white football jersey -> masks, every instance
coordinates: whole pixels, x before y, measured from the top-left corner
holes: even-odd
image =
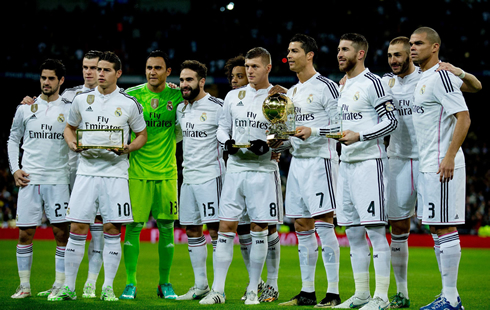
[[[388,157],[395,157],[409,159],[418,159],[418,148],[412,118],[412,114],[417,112],[413,110],[413,96],[415,88],[421,76],[421,71],[419,67],[415,67],[414,72],[402,78],[392,73],[385,74],[382,79],[391,89],[392,92],[395,99],[393,103],[397,111],[398,120],[399,122],[397,128],[390,134],[390,141],[387,150]]]
[[[394,112],[393,99],[392,93],[388,86],[384,84],[378,76],[372,73],[366,68],[364,71],[355,77],[346,80],[345,84],[341,89],[338,104],[341,109],[343,114],[343,130],[351,130],[360,134],[360,141],[347,146],[342,143],[341,154],[341,161],[350,162],[354,162],[380,158],[385,158],[386,154],[383,137],[389,134],[396,129],[398,121]]]
[[[439,64],[423,72],[415,90],[414,97],[414,110],[419,111],[413,114],[413,119],[419,150],[420,172],[437,172],[439,168],[440,163],[444,157],[452,140],[454,130],[457,118],[453,115],[459,112],[468,110],[460,88],[463,82],[453,74],[446,71],[435,72],[439,65]],[[464,155],[460,147],[455,158],[455,168],[460,168],[465,166]]]
[[[236,143],[259,140],[267,141],[266,132],[270,127],[270,123],[263,114],[262,109],[262,105],[267,96],[271,86],[266,89],[255,90],[250,84],[241,88],[230,91],[225,98],[223,108],[223,112],[219,121],[219,125],[217,135],[220,145],[224,146],[225,142],[230,139],[234,139]],[[271,151],[259,156],[245,148],[240,148],[237,153],[228,157],[227,166],[227,172],[240,172],[247,171],[270,172],[276,171],[278,162],[271,160]]]
[[[330,120],[330,113],[329,109],[337,110],[337,102],[339,94],[338,85],[334,82],[316,72],[315,75],[303,83],[300,82],[289,89],[287,95],[293,102],[295,108],[296,116],[295,125],[316,128],[329,124]],[[313,135],[305,140],[294,137],[289,138],[292,146],[291,155],[298,157],[319,157],[338,160],[338,156],[336,148],[337,141],[325,137],[325,135]]]
[[[68,125],[79,128],[80,124],[85,129],[114,129],[123,128],[124,141],[129,141],[130,133],[130,129],[137,133],[142,131],[147,127],[143,117],[143,108],[134,97],[129,96],[125,92],[118,88],[110,94],[106,95],[101,94],[97,88],[83,93],[76,96],[73,102],[68,119]],[[102,149],[92,149],[81,152],[77,173],[77,175],[84,175],[108,177],[128,178],[128,174],[127,170],[129,166],[128,155],[118,155],[113,152]],[[84,135],[83,139],[90,139],[93,135]]]
[[[10,167],[12,173],[20,169],[19,162],[19,147],[22,139],[23,158],[22,156],[22,170],[29,174],[30,184],[69,184],[68,161],[68,153],[69,149],[64,139],[64,131],[71,104],[60,96],[57,100],[51,102],[47,102],[40,97],[37,97],[32,105],[19,105],[16,111],[13,121],[8,142],[8,155]]]
[[[187,184],[202,184],[225,173],[225,166],[222,154],[222,150],[218,142],[216,133],[218,128],[219,119],[222,113],[223,100],[219,99],[207,94],[205,97],[192,103],[183,102],[178,105],[177,110],[177,119],[176,128],[181,130],[183,141],[183,182]]]

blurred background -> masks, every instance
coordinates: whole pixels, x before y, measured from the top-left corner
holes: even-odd
[[[228,59],[246,52],[253,47],[262,46],[272,54],[271,83],[289,87],[296,83],[296,76],[289,70],[286,60],[289,39],[296,33],[304,33],[316,38],[320,51],[316,63],[317,71],[337,82],[343,77],[338,70],[336,55],[340,36],[348,31],[362,33],[370,43],[366,64],[371,71],[381,76],[390,71],[386,56],[388,44],[392,38],[403,35],[409,37],[418,26],[429,26],[438,31],[442,39],[440,58],[476,75],[483,84],[483,90],[476,94],[464,94],[472,117],[470,132],[463,146],[467,165],[467,201],[466,224],[458,229],[464,234],[485,234],[483,227],[490,225],[490,180],[488,124],[489,105],[487,88],[490,81],[490,35],[490,4],[488,0],[451,0],[411,1],[389,0],[342,1],[338,0],[299,2],[252,0],[244,1],[150,0],[16,0],[2,3],[4,15],[1,20],[2,36],[0,79],[3,91],[3,110],[0,114],[0,218],[6,227],[15,216],[17,190],[8,167],[6,143],[15,109],[25,95],[36,96],[40,93],[38,66],[47,58],[61,59],[67,68],[67,77],[62,89],[82,84],[81,63],[84,53],[91,49],[115,51],[123,62],[123,75],[119,82],[120,87],[126,88],[145,82],[144,70],[147,54],[159,48],[169,54],[173,70],[169,81],[178,84],[180,62],[189,59],[196,59],[206,64],[209,70],[206,88],[212,95],[223,98],[230,89],[223,67]],[[290,156],[282,153],[280,165],[284,188]],[[427,232],[414,218],[412,232]]]

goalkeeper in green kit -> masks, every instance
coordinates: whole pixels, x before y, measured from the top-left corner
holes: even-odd
[[[126,225],[126,229],[124,241],[124,259],[127,277],[125,289],[119,299],[135,299],[137,291],[137,281],[136,276],[140,242],[140,234],[144,225],[149,219],[150,213],[156,221],[159,232],[158,250],[159,256],[159,284],[157,290],[158,297],[169,299],[176,299],[177,297],[170,283],[169,276],[174,253],[174,220],[178,220],[178,177],[177,173],[175,123],[177,105],[183,101],[180,90],[168,87],[166,80],[171,71],[168,60],[168,56],[162,51],[154,51],[149,54],[146,64],[146,73],[147,83],[127,89],[126,93],[136,98],[144,109],[144,118],[147,124],[148,140],[145,146],[130,155],[129,162],[129,188],[134,222]]]

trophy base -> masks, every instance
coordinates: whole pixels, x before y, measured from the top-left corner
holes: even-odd
[[[107,146],[84,146],[78,145],[77,148],[81,150],[98,149],[105,149],[120,150],[124,150],[124,148],[123,147]]]
[[[339,139],[343,137],[343,134],[341,133],[334,133],[332,134],[326,134],[326,137],[329,138],[335,139]]]
[[[232,147],[235,148],[248,148],[252,145],[248,144],[232,144]]]

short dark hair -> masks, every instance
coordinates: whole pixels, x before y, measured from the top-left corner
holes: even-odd
[[[305,54],[312,52],[314,53],[314,60],[317,55],[318,50],[318,46],[314,38],[304,34],[295,34],[290,40],[290,42],[299,42],[302,44],[302,48],[305,52]]]
[[[246,55],[245,54],[245,59],[251,59],[259,57],[261,57],[263,62],[268,65],[269,64],[271,64],[271,55],[265,48],[261,47],[255,47],[248,51]]]
[[[86,53],[85,54],[83,58],[90,59],[100,58],[103,53],[101,51],[95,50],[91,50]]]
[[[202,63],[196,60],[185,60],[181,65],[181,71],[185,69],[189,69],[195,71],[199,80],[207,77],[207,67]]]
[[[169,56],[164,52],[160,50],[156,50],[151,52],[150,53],[147,58],[147,61],[149,58],[156,57],[160,57],[164,59],[165,65],[167,69],[171,67],[169,59]]]
[[[369,45],[367,40],[363,35],[356,33],[346,33],[341,36],[340,40],[346,40],[354,42],[352,44],[356,50],[356,51],[363,50],[365,51],[365,54],[367,54]]]
[[[426,33],[427,34],[427,38],[431,44],[432,44],[436,43],[440,45],[441,43],[441,39],[438,33],[433,28],[427,27],[423,26],[425,27],[420,27],[416,29],[413,33],[416,34]]]
[[[62,80],[60,79],[65,76],[66,72],[66,69],[64,65],[60,60],[56,59],[47,59],[41,64],[40,68],[40,72],[41,74],[43,70],[51,70],[55,71],[55,75],[57,76],[58,80]]]
[[[99,61],[103,61],[102,60],[112,63],[115,71],[117,71],[121,70],[122,66],[121,60],[120,59],[115,53],[110,51],[105,51],[107,52],[103,52],[101,56],[99,57]]]
[[[245,67],[245,58],[243,55],[239,55],[228,60],[226,63],[224,67],[226,76],[230,83],[231,83],[231,75],[234,67],[240,66]]]
[[[390,41],[390,45],[402,44],[405,51],[409,54],[410,54],[410,40],[408,37],[402,36],[398,36]]]

